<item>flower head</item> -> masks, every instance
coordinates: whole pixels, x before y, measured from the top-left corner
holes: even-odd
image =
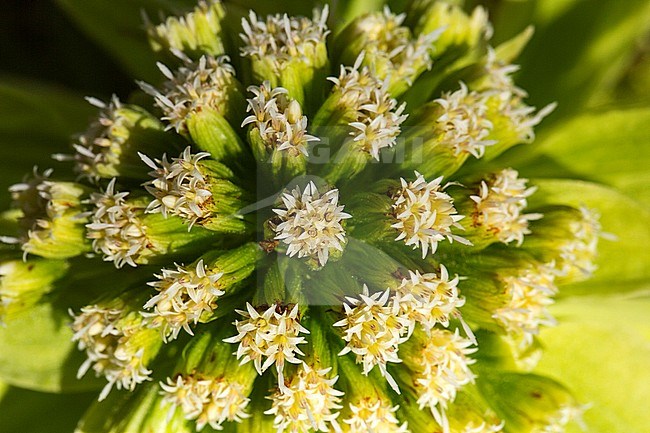
[[[144,309],[154,311],[141,314],[150,320],[150,327],[159,328],[164,338],[176,339],[181,329],[193,336],[190,325],[194,325],[211,313],[217,307],[216,300],[225,292],[218,287],[217,282],[224,274],[210,270],[204,263],[202,259],[193,267],[185,267],[176,265],[176,270],[162,269],[160,275],[156,275],[158,281],[148,283],[159,292],[144,305]]]
[[[187,133],[187,118],[193,113],[207,109],[211,109],[223,114],[226,106],[234,96],[233,92],[238,86],[235,77],[235,70],[229,63],[230,59],[226,56],[213,57],[208,55],[201,56],[198,61],[193,61],[178,52],[185,64],[173,72],[163,64],[158,62],[158,67],[166,79],[160,91],[148,84],[140,82],[141,88],[147,93],[154,97],[155,103],[165,114],[161,119],[168,122],[167,130],[173,128],[176,132]]]
[[[409,277],[403,279],[396,291],[400,296],[400,302],[401,314],[408,318],[414,323],[419,323],[426,331],[431,331],[437,323],[448,327],[450,318],[459,313],[458,309],[465,304],[465,300],[459,296],[458,283],[461,277],[449,278],[449,274],[445,266],[441,264],[439,276],[434,273],[428,273],[422,274],[418,271],[409,271]]]
[[[142,321],[122,308],[108,308],[97,305],[91,305],[82,308],[78,314],[70,313],[74,320],[71,326],[74,333],[73,340],[77,342],[80,350],[85,350],[87,359],[79,369],[78,377],[82,376],[92,367],[97,375],[103,375],[108,382],[101,393],[99,399],[103,401],[114,385],[118,389],[123,389],[133,390],[137,384],[150,379],[151,371],[146,368],[144,363],[145,347],[138,344],[138,336],[141,332]]]
[[[413,246],[413,250],[421,247],[423,259],[429,253],[435,253],[439,241],[447,239],[451,242],[455,241],[467,244],[465,239],[452,233],[451,228],[463,229],[458,222],[465,217],[458,215],[451,196],[444,192],[445,187],[441,185],[442,177],[427,182],[422,175],[416,172],[416,180],[411,182],[401,178],[401,187],[393,196],[393,203],[392,208],[396,222],[391,226],[399,231],[396,241],[403,240],[407,246]]]
[[[145,183],[145,189],[156,198],[148,206],[146,211],[152,213],[162,213],[165,217],[169,214],[178,216],[190,221],[190,227],[195,223],[210,216],[210,211],[205,207],[212,199],[212,193],[207,182],[206,175],[198,164],[200,160],[210,156],[206,151],[192,154],[189,145],[178,158],[173,158],[170,163],[165,156],[160,160],[153,161],[148,157],[141,155],[146,164],[154,170],[150,174],[155,179]]]
[[[409,320],[401,315],[399,298],[390,300],[390,294],[388,290],[370,295],[368,287],[364,285],[362,294],[357,298],[347,297],[344,305],[345,318],[335,323],[334,326],[342,328],[343,338],[347,343],[345,347],[339,354],[340,356],[350,352],[354,354],[358,363],[363,364],[363,373],[367,375],[376,365],[387,380],[393,389],[398,390],[397,384],[386,368],[388,362],[397,363],[401,362],[397,354],[399,345],[406,340],[405,335],[409,325]]]
[[[350,433],[382,432],[389,433],[409,433],[408,426],[406,422],[401,425],[394,413],[400,408],[397,406],[393,406],[386,400],[379,398],[374,399],[368,398],[364,398],[357,402],[349,404],[350,416],[342,421],[347,425],[346,430]]]
[[[461,88],[455,92],[447,93],[435,101],[443,110],[437,121],[437,127],[440,131],[442,144],[451,148],[456,156],[466,152],[476,158],[480,158],[484,155],[486,147],[495,144],[495,141],[488,139],[493,126],[486,116],[487,108],[485,95],[474,91],[470,92],[465,84],[460,82]]]
[[[236,311],[246,319],[234,322],[239,334],[223,341],[230,343],[239,343],[236,355],[238,359],[242,359],[242,363],[253,362],[256,369],[260,375],[275,363],[278,374],[280,387],[284,386],[283,372],[285,363],[299,364],[303,363],[296,355],[304,355],[297,345],[305,343],[305,338],[300,333],[306,334],[310,332],[300,324],[298,305],[290,306],[272,305],[260,312],[247,302],[246,311],[238,310]]]
[[[246,411],[250,400],[244,392],[244,386],[237,382],[229,380],[225,377],[219,378],[204,377],[192,375],[178,375],[175,379],[167,378],[166,382],[160,383],[165,402],[170,405],[170,413],[173,414],[179,407],[187,420],[196,420],[196,430],[200,431],[207,425],[216,430],[223,430],[222,424],[226,421],[233,421],[238,422],[250,416]]]
[[[90,223],[86,226],[88,230],[87,236],[92,240],[93,248],[96,252],[104,255],[104,260],[114,262],[116,267],[120,268],[127,264],[133,267],[137,266],[135,259],[147,252],[149,241],[146,234],[146,229],[135,206],[125,200],[129,192],[115,192],[115,185],[116,179],[112,179],[104,192],[90,194],[90,203],[94,205],[94,210],[90,216]]]
[[[273,209],[281,221],[273,228],[276,234],[275,238],[287,245],[287,255],[317,259],[320,266],[325,266],[332,252],[337,251],[341,252],[345,243],[345,230],[341,221],[352,217],[343,211],[344,206],[338,204],[338,190],[334,189],[321,194],[312,181],[302,191],[298,186],[289,193],[282,193],[282,201],[285,208]]]
[[[527,179],[519,178],[517,170],[505,169],[496,174],[487,181],[481,181],[478,194],[470,197],[475,203],[475,212],[472,216],[474,225],[482,227],[486,231],[493,234],[501,242],[506,244],[515,241],[519,246],[523,243],[524,235],[531,233],[527,222],[543,217],[540,213],[522,214],[527,205],[527,198],[535,192],[536,187],[526,187]]]
[[[286,389],[277,391],[269,398],[272,402],[272,407],[264,413],[274,415],[274,427],[279,432],[300,433],[309,431],[326,432],[333,427],[335,431],[340,430],[337,420],[341,406],[339,404],[343,393],[333,387],[339,377],[327,378],[330,368],[317,370],[305,364],[301,364],[298,368],[298,372],[287,379]]]
[[[270,63],[274,69],[279,70],[289,61],[296,58],[307,62],[313,56],[318,44],[322,43],[329,32],[326,23],[328,16],[328,6],[321,11],[315,11],[313,19],[302,17],[293,18],[285,14],[268,15],[265,20],[260,20],[254,11],[250,10],[248,20],[243,17],[242,22],[243,33],[239,34],[244,44],[241,50],[242,56],[247,57],[257,58]]]

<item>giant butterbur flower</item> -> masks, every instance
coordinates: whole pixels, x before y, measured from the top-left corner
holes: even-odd
[[[572,189],[574,182],[541,180],[535,161],[535,129],[556,108],[552,100],[539,110],[527,102],[527,92],[515,84],[513,60],[531,35],[527,32],[500,44],[492,44],[493,29],[484,7],[466,11],[455,2],[413,0],[404,10],[378,9],[364,2],[322,4],[306,15],[243,9],[237,2],[201,1],[192,11],[155,20],[149,15],[145,21],[160,75],[141,82],[134,96],[105,102],[90,98],[98,113],[85,132],[75,137],[68,155],[58,154],[59,168],[35,172],[10,188],[13,205],[2,217],[4,246],[0,252],[0,321],[10,330],[42,305],[69,310],[62,333],[80,351],[60,368],[78,368],[79,388],[102,390],[76,429],[80,432],[308,432],[519,433],[562,432],[579,422],[590,401],[580,390],[534,370],[544,355],[544,330],[563,324],[564,315],[554,315],[555,302],[600,272],[597,262],[603,232],[597,200]]]

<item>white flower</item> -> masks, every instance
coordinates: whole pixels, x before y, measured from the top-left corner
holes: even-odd
[[[226,421],[240,422],[250,416],[245,410],[250,400],[244,393],[244,386],[238,382],[229,380],[225,377],[220,378],[198,377],[194,375],[178,375],[175,380],[167,377],[167,383],[160,383],[165,402],[170,405],[170,417],[179,406],[187,420],[196,420],[196,427],[200,432],[207,424],[216,430],[223,430],[222,424]]]
[[[206,206],[212,202],[212,196],[206,176],[199,165],[199,161],[210,156],[206,151],[192,154],[189,145],[178,158],[172,158],[172,162],[168,161],[165,154],[161,160],[157,159],[154,161],[140,153],[141,159],[154,170],[148,174],[155,178],[144,185],[147,191],[156,198],[146,208],[147,213],[160,213],[167,218],[168,213],[190,221],[189,228],[193,226],[196,222],[210,217],[211,213]]]
[[[532,343],[534,335],[538,333],[541,326],[553,326],[556,322],[547,309],[553,302],[553,297],[558,291],[554,281],[556,274],[552,264],[547,265],[539,265],[521,270],[518,274],[504,277],[503,282],[507,299],[507,304],[497,310],[493,317],[504,326],[507,332],[518,340],[521,348],[524,349]]]
[[[156,275],[158,281],[147,283],[159,292],[142,307],[149,310],[153,308],[153,312],[141,314],[150,320],[150,327],[160,328],[164,339],[176,339],[181,329],[193,336],[190,324],[197,324],[201,319],[205,319],[217,307],[216,302],[217,298],[225,293],[218,287],[218,280],[222,277],[223,273],[214,272],[204,265],[203,260],[199,260],[194,269],[176,265],[177,270],[162,269],[160,275]]]
[[[597,268],[594,262],[597,255],[598,242],[600,237],[610,237],[612,236],[602,232],[602,228],[599,220],[600,216],[595,210],[582,206],[580,210],[582,218],[580,220],[571,222],[569,228],[573,237],[564,241],[561,247],[560,258],[556,263],[556,268],[560,277],[571,276],[578,278],[590,277]]]
[[[444,192],[445,186],[441,186],[442,176],[427,183],[423,176],[415,171],[416,181],[408,182],[401,177],[401,189],[393,195],[393,216],[398,221],[390,226],[400,231],[396,240],[404,240],[406,245],[422,249],[422,257],[425,258],[428,252],[435,253],[438,242],[445,240],[454,241],[469,245],[469,241],[459,236],[452,234],[451,228],[463,229],[458,222],[465,217],[458,214],[453,205],[453,198]]]
[[[466,384],[473,382],[475,377],[468,366],[475,362],[467,356],[473,353],[478,349],[472,347],[472,341],[460,336],[457,330],[453,332],[435,329],[431,331],[426,344],[422,349],[419,360],[415,361],[419,368],[415,375],[416,390],[418,397],[417,402],[421,408],[429,407],[437,422],[444,428],[449,425],[444,412],[448,404],[455,399],[457,391]]]
[[[134,207],[125,201],[129,192],[115,192],[115,183],[116,179],[112,179],[103,193],[92,193],[89,201],[96,207],[90,216],[91,223],[86,225],[87,229],[87,237],[92,240],[93,247],[96,252],[104,254],[104,261],[113,261],[116,267],[120,268],[126,264],[137,267],[135,260],[148,249],[149,240],[146,235],[146,228],[142,223]]]
[[[442,133],[441,141],[442,145],[451,148],[456,156],[466,153],[470,154],[476,158],[480,158],[484,155],[486,147],[495,144],[495,140],[486,140],[494,126],[486,117],[487,108],[486,101],[486,96],[477,92],[469,92],[467,86],[461,82],[459,90],[451,93],[446,93],[434,101],[442,108],[442,113],[436,121],[437,127]]]
[[[275,149],[286,152],[288,155],[295,156],[301,155],[308,156],[308,149],[309,142],[318,141],[317,137],[307,134],[307,117],[302,114],[302,109],[299,103],[288,96],[288,91],[281,87],[271,88],[270,81],[266,81],[259,86],[249,86],[248,91],[254,94],[253,98],[247,100],[248,104],[247,111],[252,113],[242,121],[242,127],[249,124],[254,124],[258,129],[267,149]]]
[[[432,330],[437,323],[447,327],[451,316],[458,316],[458,309],[465,304],[465,300],[459,296],[458,284],[460,277],[456,276],[450,280],[446,266],[440,265],[440,277],[433,273],[422,274],[418,271],[409,271],[409,278],[404,278],[396,291],[400,296],[400,313],[409,319],[413,324],[417,322],[428,332]]]
[[[367,375],[375,366],[379,367],[381,374],[385,377],[392,388],[399,393],[398,385],[386,368],[388,362],[397,363],[402,362],[397,354],[399,345],[408,339],[405,336],[409,327],[409,320],[400,314],[399,298],[390,299],[390,291],[380,292],[370,295],[368,288],[365,284],[359,298],[346,297],[347,303],[343,304],[346,317],[332,326],[342,327],[343,338],[347,343],[345,347],[338,355],[341,356],[351,352],[356,355],[356,362],[363,364],[363,374]]]
[[[524,242],[524,235],[529,234],[528,221],[541,219],[543,215],[538,213],[526,214],[521,213],[527,207],[527,199],[536,191],[536,187],[526,187],[527,179],[518,178],[518,171],[511,169],[504,169],[493,176],[488,182],[482,180],[479,190],[479,194],[469,197],[476,203],[473,218],[473,225],[484,227],[486,231],[492,233],[501,242],[506,244],[515,241],[519,247]]]
[[[406,422],[400,425],[395,413],[400,406],[391,406],[390,402],[380,398],[363,398],[355,404],[351,403],[349,405],[351,416],[343,421],[348,426],[346,430],[349,433],[366,433],[370,432],[385,433],[409,433],[408,427]]]
[[[329,32],[327,28],[328,7],[326,4],[321,11],[315,10],[313,20],[303,17],[290,17],[286,14],[267,15],[266,21],[259,20],[254,11],[249,11],[249,19],[242,18],[242,27],[244,31],[240,36],[244,43],[241,52],[242,56],[262,59],[266,62],[270,62],[276,70],[280,70],[285,63],[293,59],[298,59],[309,63],[317,45],[323,43]]]
[[[274,415],[274,426],[278,433],[301,433],[313,431],[322,432],[328,432],[332,426],[337,431],[341,431],[336,419],[339,415],[338,411],[341,407],[339,403],[343,394],[333,387],[339,376],[330,379],[326,378],[331,368],[316,370],[303,363],[296,374],[289,378],[284,390],[278,390],[269,398],[272,402],[272,408],[264,413]]]
[[[126,141],[128,136],[121,131],[131,122],[118,112],[123,107],[118,97],[113,95],[109,103],[105,103],[98,99],[90,97],[85,98],[90,104],[100,109],[98,117],[88,128],[84,133],[77,136],[72,146],[75,152],[72,156],[57,154],[52,156],[57,160],[63,161],[72,160],[75,164],[75,169],[81,176],[97,182],[100,178],[111,177],[119,175],[118,169]]]
[[[227,62],[231,61],[228,56],[220,56],[216,58],[208,55],[201,56],[198,62],[194,62],[175,49],[174,53],[183,60],[184,65],[173,72],[161,62],[156,65],[167,79],[164,83],[161,91],[146,83],[138,82],[143,91],[154,97],[155,103],[164,113],[162,120],[170,122],[166,129],[174,129],[178,132],[186,132],[186,119],[192,113],[205,108],[209,108],[221,112],[223,105],[228,103],[228,91],[235,86],[235,69]]]
[[[132,391],[136,385],[150,379],[151,371],[145,368],[143,363],[144,347],[133,341],[133,337],[141,328],[141,321],[127,318],[127,314],[124,310],[117,308],[106,308],[96,305],[92,305],[81,308],[81,312],[76,315],[69,311],[74,320],[71,326],[74,333],[72,341],[78,341],[78,349],[86,351],[87,359],[78,370],[77,378],[82,377],[91,366],[97,375],[104,375],[108,382],[100,394],[99,401],[103,400],[115,385],[119,389],[127,389]]]
[[[410,86],[415,75],[423,69],[429,69],[432,63],[429,51],[435,41],[442,33],[442,29],[413,38],[409,28],[402,25],[407,14],[393,14],[389,7],[385,6],[382,13],[370,14],[358,22],[359,30],[367,40],[366,46],[364,48],[368,56],[372,58],[374,63],[383,66],[382,75],[393,80],[405,80]]]
[[[261,374],[275,363],[278,374],[278,381],[281,389],[284,389],[284,380],[283,373],[285,361],[294,364],[299,364],[303,362],[296,355],[304,355],[297,346],[304,343],[306,339],[298,334],[306,334],[310,332],[301,325],[300,326],[298,304],[292,307],[273,304],[260,314],[250,303],[246,303],[246,311],[235,310],[246,319],[234,323],[239,334],[223,340],[228,343],[239,343],[236,355],[242,364],[252,361],[258,373]]]
[[[357,120],[348,124],[354,129],[350,134],[364,152],[368,153],[378,161],[381,149],[395,146],[397,137],[401,131],[400,126],[408,116],[404,112],[406,104],[404,103],[398,106],[397,100],[391,98],[388,92],[389,79],[380,80],[365,66],[359,71],[364,56],[363,52],[357,59],[353,67],[341,66],[339,78],[329,77],[331,81],[335,83],[334,91],[340,92],[340,102],[353,108],[357,113]]]
[[[332,251],[343,251],[343,247],[346,241],[346,235],[341,221],[352,217],[343,211],[344,206],[338,204],[339,193],[336,188],[320,194],[314,183],[310,182],[302,192],[299,186],[289,193],[283,193],[281,198],[285,208],[272,210],[278,215],[281,222],[274,227],[275,239],[281,241],[288,246],[286,254],[292,257],[296,254],[299,258],[306,257],[315,258],[322,267],[326,264]]]

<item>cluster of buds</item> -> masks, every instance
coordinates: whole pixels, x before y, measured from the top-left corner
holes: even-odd
[[[329,30],[329,9],[315,10],[311,18],[278,14],[263,17],[217,0],[204,0],[190,13],[147,26],[152,47],[160,57],[161,84],[139,83],[148,108],[114,99],[107,103],[89,99],[100,111],[86,132],[74,139],[73,156],[56,158],[71,163],[67,179],[80,174],[77,182],[53,180],[51,171],[11,188],[15,209],[1,217],[8,222],[0,262],[0,321],[9,323],[37,303],[72,300],[72,339],[87,356],[78,374],[92,370],[106,380],[100,401],[114,389],[131,391],[118,404],[127,421],[101,418],[114,431],[197,431],[207,428],[232,431],[391,433],[430,431],[447,433],[560,432],[581,407],[568,390],[550,379],[518,371],[529,369],[531,353],[541,351],[537,336],[543,327],[555,324],[549,308],[564,283],[582,280],[592,274],[601,227],[593,211],[555,203],[513,168],[502,168],[501,152],[534,138],[533,128],[553,107],[537,110],[525,104],[526,93],[510,77],[518,69],[488,44],[492,32],[483,7],[468,15],[461,7],[435,0],[415,0],[399,15],[386,8],[348,17],[345,27]],[[112,276],[81,298],[76,286],[106,275]],[[94,406],[88,416],[96,418],[108,402]],[[224,29],[240,25],[237,42]],[[159,415],[158,403],[164,405],[168,426]],[[85,268],[82,278],[63,278]],[[352,2],[349,11],[365,2]]]

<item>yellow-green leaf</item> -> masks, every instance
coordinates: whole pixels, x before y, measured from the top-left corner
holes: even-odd
[[[599,297],[599,296],[562,299],[553,307],[552,312],[559,321],[559,326],[543,330],[541,334],[542,343],[546,346],[545,354],[537,368],[538,372],[550,375],[562,381],[570,387],[581,402],[592,405],[583,415],[590,433],[646,433],[650,424],[650,413],[647,409],[647,403],[650,399],[650,307],[650,298]],[[582,431],[576,428],[566,433]]]

